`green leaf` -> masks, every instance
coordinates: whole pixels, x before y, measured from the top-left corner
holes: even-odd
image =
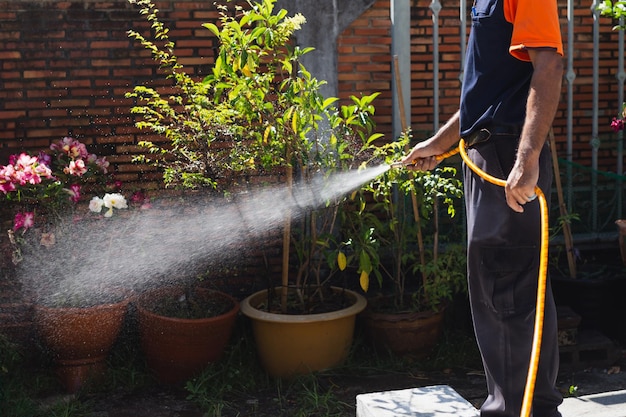
[[[205,23],[201,25],[210,31],[217,37],[221,36],[220,35],[220,32],[218,28],[215,24],[211,23]]]

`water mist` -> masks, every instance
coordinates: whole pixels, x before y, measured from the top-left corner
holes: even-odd
[[[234,259],[250,246],[251,239],[283,226],[287,214],[297,219],[310,210],[322,206],[328,201],[345,195],[389,169],[388,164],[375,167],[341,173],[325,178],[321,176],[308,184],[295,184],[292,192],[283,184],[237,194],[227,202],[206,203],[190,208],[185,200],[185,215],[179,215],[180,211],[172,210],[172,216],[165,217],[162,210],[139,210],[127,219],[102,219],[102,231],[89,228],[88,224],[72,223],[72,238],[62,239],[49,251],[43,263],[39,258],[26,256],[18,269],[19,277],[26,291],[39,299],[52,295],[58,298],[76,297],[89,298],[94,304],[106,292],[117,287],[141,289],[163,281],[181,279],[190,275],[190,268],[207,259]]]

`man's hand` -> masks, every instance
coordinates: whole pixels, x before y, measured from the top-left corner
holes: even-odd
[[[524,211],[523,206],[528,203],[533,201],[536,197],[535,189],[539,176],[539,167],[538,160],[532,162],[536,163],[529,163],[522,167],[519,158],[509,175],[507,179],[505,190],[507,204],[515,211],[520,213]]]
[[[432,137],[414,146],[400,162],[409,170],[420,171],[425,171],[434,169],[440,161],[435,157],[442,154],[459,141],[459,111],[457,111],[437,133]]]

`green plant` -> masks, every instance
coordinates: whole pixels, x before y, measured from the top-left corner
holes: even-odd
[[[411,172],[399,169],[390,169],[361,188],[354,198],[354,211],[348,212],[346,232],[348,237],[345,242],[349,263],[357,265],[363,290],[369,289],[369,277],[373,274],[381,287],[389,280],[392,286],[395,309],[436,310],[442,302],[451,299],[454,294],[465,289],[465,250],[463,245],[443,242],[440,232],[440,211],[442,207],[451,218],[456,214],[456,204],[462,197],[461,181],[456,177],[456,169],[445,165],[430,172]],[[369,151],[372,158],[391,164],[401,157],[410,140],[408,131],[397,141],[381,145],[371,142],[364,142],[363,151]],[[420,275],[420,282],[408,283],[407,278]]]
[[[45,406],[38,399],[42,392],[48,392],[56,385],[55,377],[39,373],[33,374],[31,365],[26,363],[26,358],[20,350],[20,346],[12,342],[4,335],[0,333],[0,402],[2,406],[2,416],[21,417],[44,417],[65,416],[69,417],[85,415],[86,408],[77,400],[59,399]]]
[[[17,346],[13,343],[4,335],[0,333],[0,374],[6,374],[10,372],[16,364],[18,364],[22,358],[22,355],[19,350]]]
[[[262,371],[258,364],[249,328],[236,325],[233,336],[233,342],[225,351],[222,359],[207,366],[199,376],[185,383],[185,389],[188,393],[188,399],[192,400],[212,416],[220,416],[223,410],[242,410],[242,405],[236,398],[241,396],[246,397],[252,392],[266,389],[270,381],[266,373]]]
[[[621,0],[615,1],[609,0],[605,0],[596,7],[600,12],[602,16],[606,16],[618,20],[626,17],[626,1]],[[621,23],[613,27],[614,30],[622,30],[626,29],[626,26],[620,22]]]
[[[337,97],[323,98],[319,91],[322,82],[313,77],[299,61],[311,48],[301,48],[292,42],[293,35],[306,21],[300,13],[288,18],[286,10],[275,10],[275,0],[247,1],[248,9],[236,6],[233,14],[223,5],[218,5],[221,15],[219,23],[206,23],[202,25],[218,39],[219,47],[211,73],[202,80],[197,80],[185,73],[174,52],[176,44],[168,37],[168,29],[158,20],[158,12],[151,0],[128,0],[141,7],[141,12],[152,26],[154,42],[136,31],[129,31],[129,35],[149,51],[173,84],[174,92],[165,97],[156,88],[137,86],[126,96],[138,101],[132,112],[140,116],[137,127],[159,134],[165,141],[144,141],[139,144],[146,147],[149,155],[135,158],[139,162],[151,163],[163,169],[165,186],[200,188],[229,192],[250,175],[260,175],[267,172],[282,176],[289,189],[349,167],[359,136],[367,134],[374,138],[379,136],[371,133],[374,95],[354,101],[355,105],[336,108]],[[308,211],[292,229],[291,213],[284,213],[281,309],[286,310],[288,287],[296,287],[300,304],[305,304],[311,298],[304,293],[321,294],[323,269],[334,268],[331,246],[338,214],[343,198],[328,202],[325,209]],[[295,279],[289,279],[291,245],[294,244],[299,265]]]

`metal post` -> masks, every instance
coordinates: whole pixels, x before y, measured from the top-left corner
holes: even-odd
[[[593,74],[593,82],[592,101],[593,105],[592,114],[592,136],[590,142],[592,150],[591,194],[592,210],[592,223],[591,227],[593,232],[598,232],[598,192],[597,188],[598,176],[598,150],[601,144],[598,134],[599,98],[599,78],[598,74],[599,70],[599,20],[598,1],[594,0],[591,5],[591,9],[593,16]]]

